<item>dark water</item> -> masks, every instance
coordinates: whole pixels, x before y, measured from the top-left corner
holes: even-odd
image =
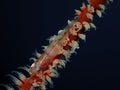
[[[37,48],[39,52],[43,52],[41,46],[44,45],[48,45],[48,41],[46,39],[53,35],[57,34],[57,33],[61,28],[62,30],[66,24],[67,26],[67,21],[68,19],[72,20],[74,16],[74,9],[79,9],[79,8],[84,0],[54,0],[56,1],[48,0],[1,0],[0,3],[0,23],[1,21],[0,28],[0,79],[0,83],[4,83],[9,82],[9,79],[4,75],[11,73],[12,70],[16,70],[17,67],[29,64],[29,59],[32,55],[32,54]],[[100,19],[96,17],[94,21],[95,25],[97,26],[97,30],[96,31],[92,30],[89,32],[87,32],[87,39],[85,44],[82,40],[80,44],[81,49],[77,50],[77,54],[72,55],[71,59],[70,60],[71,62],[67,64],[66,68],[60,71],[60,76],[58,79],[54,79],[54,88],[52,89],[47,89],[50,90],[107,90],[111,89],[115,90],[119,90],[120,80],[120,28],[119,30],[120,22],[120,11],[119,13],[120,5],[120,1],[118,0],[114,0],[114,1],[107,9],[105,13],[101,19]]]

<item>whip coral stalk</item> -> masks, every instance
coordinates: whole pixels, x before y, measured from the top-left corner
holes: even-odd
[[[23,67],[19,67],[19,69],[22,69],[27,71],[29,75],[29,77],[27,77],[23,74],[17,71],[13,71],[13,73],[17,76],[9,75],[12,79],[12,80],[19,90],[35,90],[35,88],[39,88],[40,90],[44,90],[48,89],[46,87],[48,84],[53,85],[52,78],[60,76],[59,75],[56,69],[60,68],[65,67],[65,66],[71,55],[71,54],[75,53],[75,50],[80,48],[79,47],[78,40],[80,39],[84,40],[86,39],[86,35],[83,33],[85,32],[92,28],[96,29],[96,26],[92,23],[94,16],[97,16],[102,17],[102,11],[103,13],[105,9],[105,5],[103,5],[110,2],[113,0],[88,0],[88,5],[83,4],[80,10],[75,10],[76,13],[74,14],[76,15],[75,19],[71,21],[69,19],[68,22],[68,26],[58,32],[58,35],[56,35],[52,36],[49,40],[49,45],[44,47],[44,53],[40,54],[41,53],[36,52],[36,57],[29,58],[32,59],[34,62],[30,65],[32,66]],[[15,90],[13,86],[14,85],[3,85],[9,90]]]

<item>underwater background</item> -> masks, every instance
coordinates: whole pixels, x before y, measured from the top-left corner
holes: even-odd
[[[43,53],[41,46],[45,45],[49,45],[47,39],[51,36],[56,34],[59,30],[64,28],[67,24],[67,19],[73,20],[75,15],[74,9],[79,9],[83,2],[86,2],[86,0],[0,0],[0,20],[1,24],[0,25],[0,83],[6,83],[10,81],[6,75],[11,73],[11,71],[16,70],[17,67],[26,65],[30,64],[29,58],[33,56],[32,54],[36,49],[40,52]],[[104,13],[102,18],[95,17],[93,23],[96,25],[97,29],[86,32],[87,38],[86,42],[80,40],[80,49],[76,50],[78,54],[73,54],[70,59],[70,62],[67,63],[66,67],[59,71],[60,73],[60,77],[56,79],[53,79],[54,83],[53,89],[48,87],[48,90],[108,90],[110,89],[115,90],[119,90],[120,80],[120,24],[120,0],[114,0],[114,2],[106,7],[107,9]]]

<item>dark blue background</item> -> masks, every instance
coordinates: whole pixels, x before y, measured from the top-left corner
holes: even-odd
[[[64,28],[67,24],[68,19],[72,20],[74,16],[74,9],[79,9],[83,1],[87,1],[85,0],[1,0],[0,3],[0,23],[1,21],[0,28],[0,83],[4,83],[7,82],[7,77],[6,79],[5,75],[10,73],[12,70],[16,70],[17,67],[29,64],[29,59],[32,55],[32,53],[36,49],[38,49],[38,51],[42,52],[42,50],[41,46],[44,45],[48,45],[48,41],[46,39],[53,35],[57,34],[59,30]],[[81,48],[78,50],[76,56],[74,53],[70,59],[71,62],[67,64],[66,68],[60,71],[60,77],[56,79],[54,79],[54,88],[52,89],[47,89],[50,90],[107,90],[111,89],[114,90],[118,90],[120,89],[119,84],[120,86],[120,0],[114,0],[114,2],[109,6],[108,6],[106,11],[102,18],[100,20],[97,16],[94,21],[94,22],[97,27],[97,31],[91,30],[92,31],[85,33],[87,34],[87,38],[86,43],[82,42],[81,40],[80,45]]]

